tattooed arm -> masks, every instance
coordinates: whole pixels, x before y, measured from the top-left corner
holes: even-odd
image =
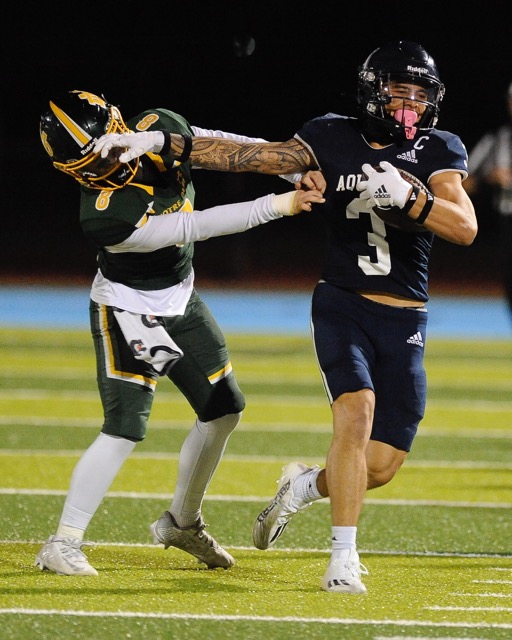
[[[236,172],[255,172],[278,175],[303,173],[319,169],[309,150],[298,140],[293,138],[285,142],[242,142],[220,137],[199,137],[172,133],[166,130],[156,130],[143,132],[116,134],[105,134],[95,143],[94,152],[100,153],[102,158],[106,158],[111,151],[121,147],[122,151],[118,156],[118,161],[126,163],[146,153],[154,153],[164,156],[170,155],[177,164],[190,161],[193,166],[206,169]]]
[[[311,169],[319,169],[309,151],[300,141],[293,139],[283,142],[249,143],[242,143],[222,138],[202,137],[193,137],[190,153],[190,161],[193,166],[208,169],[236,172],[257,172],[269,174],[287,174],[305,172]],[[181,135],[171,134],[170,150],[177,159],[184,154],[185,141]]]

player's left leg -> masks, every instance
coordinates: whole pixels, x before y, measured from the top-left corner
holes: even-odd
[[[371,378],[359,392],[342,394],[333,404],[334,432],[326,469],[331,506],[332,534],[332,550],[330,562],[322,581],[322,588],[327,591],[358,594],[367,590],[360,577],[368,571],[360,562],[356,547],[357,525],[366,490],[380,486],[390,481],[404,462],[424,413],[426,397],[426,379],[423,363],[427,316],[425,311],[389,307],[365,300],[359,302],[366,308],[364,332],[371,339],[353,360],[359,368],[371,372]],[[363,345],[362,334],[353,345]]]
[[[165,319],[165,327],[184,354],[169,372],[168,376],[184,395],[196,413],[197,417],[180,451],[177,481],[171,506],[151,526],[154,542],[181,548],[206,563],[209,568],[220,567],[227,568],[234,564],[234,559],[210,536],[204,531],[205,526],[202,516],[203,499],[213,476],[221,460],[230,436],[240,420],[245,404],[245,399],[236,382],[223,334],[208,308],[201,300],[197,294],[193,294],[183,317]]]

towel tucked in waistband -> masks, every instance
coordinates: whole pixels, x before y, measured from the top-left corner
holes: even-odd
[[[126,341],[136,359],[145,362],[160,376],[166,375],[172,366],[183,356],[183,352],[170,337],[155,315],[142,315],[114,308],[114,314]]]

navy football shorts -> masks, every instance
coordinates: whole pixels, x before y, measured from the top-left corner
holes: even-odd
[[[340,289],[322,281],[318,283],[313,293],[311,313],[311,326],[316,353],[326,392],[330,403],[344,393],[368,388],[374,390],[376,402],[371,439],[381,441],[401,450],[410,451],[418,426],[424,415],[426,400],[426,375],[423,364],[428,312],[423,310],[391,306],[371,301],[356,293]]]

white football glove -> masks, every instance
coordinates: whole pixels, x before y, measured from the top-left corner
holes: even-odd
[[[365,181],[360,181],[357,185],[357,190],[361,192],[359,196],[362,200],[367,200],[366,208],[370,209],[376,206],[380,208],[388,208],[393,206],[397,206],[402,209],[411,196],[412,190],[412,185],[402,178],[398,170],[388,162],[383,161],[378,164],[384,170],[380,172],[367,163],[362,166],[362,170],[369,178]]]
[[[101,158],[106,158],[111,149],[116,147],[126,149],[119,155],[119,162],[126,163],[148,152],[157,153],[161,150],[164,143],[164,136],[162,131],[147,131],[146,132],[115,134],[104,134],[97,142],[94,148],[94,153],[101,153]]]

